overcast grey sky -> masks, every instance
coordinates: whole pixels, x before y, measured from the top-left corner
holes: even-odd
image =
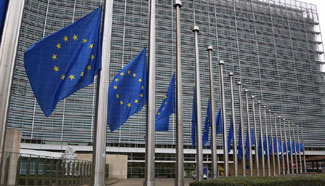
[[[325,25],[325,0],[302,0],[300,1],[311,3],[317,5],[317,9],[319,17],[319,19],[321,27],[322,32],[324,32],[325,27],[324,23]],[[322,35],[324,35],[323,33]]]

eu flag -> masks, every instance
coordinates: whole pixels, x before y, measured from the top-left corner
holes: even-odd
[[[6,15],[7,6],[8,2],[8,0],[0,0],[0,40],[1,42],[2,32],[3,28]]]
[[[245,146],[246,150],[246,152],[245,156],[247,160],[249,157],[249,152],[248,154],[249,148],[250,146],[254,146],[252,144],[255,144],[253,143],[254,141],[254,131],[252,127],[250,134],[251,132],[251,141],[252,145],[251,143],[250,145],[248,138],[249,140],[248,136],[249,138],[248,134],[248,130],[247,128],[246,142]]]
[[[203,146],[205,145],[208,140],[209,136],[209,130],[211,125],[211,121],[210,106],[210,99],[208,100],[207,115],[205,120],[205,124],[202,138]]]
[[[303,152],[304,151],[304,147],[303,143],[300,143],[300,152]]]
[[[223,129],[222,119],[221,112],[221,108],[220,108],[216,117],[216,124],[217,132],[216,130],[217,134],[219,133],[222,133]]]
[[[291,153],[291,148],[290,141],[288,141],[287,144],[288,149],[287,149],[290,155]]]
[[[262,155],[262,148],[261,135],[259,135],[258,149],[258,155],[261,159]],[[263,145],[263,147],[264,147],[264,146]]]
[[[297,153],[300,153],[299,143],[297,141],[296,146],[296,148],[297,150],[296,149]]]
[[[282,149],[282,144],[280,138],[278,141],[278,145],[279,149],[278,152],[281,153],[280,155],[280,159],[282,159],[282,154],[283,154]]]
[[[292,148],[292,153],[295,153],[295,141],[293,139],[292,143],[292,147],[291,150]]]
[[[112,82],[109,87],[108,108],[108,123],[109,127],[112,132],[121,126],[128,118],[142,109],[146,102],[147,78],[146,50],[145,48],[113,78]]]
[[[101,47],[100,32],[101,6],[99,8],[72,24],[44,38],[33,45],[25,52],[25,69],[35,96],[45,116],[49,116],[53,111],[59,101],[69,96],[80,89],[85,87],[94,81],[94,77],[101,68]]]
[[[175,84],[175,75],[173,75],[166,95],[157,113],[156,112],[155,123],[155,130],[158,131],[168,131],[169,129],[169,118],[170,114],[175,113],[175,88],[174,90]]]
[[[241,159],[242,159],[243,154],[242,149],[242,143],[241,128],[241,124],[239,124],[238,140],[238,158]]]
[[[276,155],[278,150],[277,149],[277,141],[275,135],[273,139],[274,149],[274,154]]]
[[[233,129],[234,131],[233,126],[233,120],[231,119],[230,127],[228,133],[228,154],[230,152],[231,148],[232,141],[234,138],[234,136]]]

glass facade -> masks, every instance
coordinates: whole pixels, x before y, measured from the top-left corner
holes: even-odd
[[[307,147],[316,148],[324,147],[325,136],[324,129],[325,114],[324,105],[324,81],[322,77],[321,66],[324,62],[323,47],[318,19],[317,10],[315,5],[292,0],[202,0],[196,1],[184,0],[181,9],[181,24],[183,83],[183,96],[184,140],[185,148],[191,148],[191,130],[192,102],[194,90],[194,36],[192,29],[194,22],[200,27],[199,37],[201,82],[202,117],[203,121],[206,116],[206,109],[209,96],[209,77],[207,45],[211,44],[214,48],[213,53],[213,67],[214,71],[216,111],[220,108],[219,68],[217,64],[219,59],[225,60],[225,71],[227,118],[229,122],[231,112],[229,79],[227,75],[230,71],[234,72],[235,82],[241,81],[244,89],[249,89],[249,94],[254,95],[273,111],[305,127],[305,143]],[[96,96],[96,82],[60,102],[50,117],[46,118],[42,112],[33,94],[24,69],[23,56],[26,49],[45,36],[56,31],[91,12],[101,4],[103,0],[26,0],[24,10],[12,86],[8,124],[9,128],[15,128],[23,130],[23,143],[69,144],[92,145],[93,138]],[[111,79],[133,58],[148,44],[148,0],[114,0],[112,43],[110,75]],[[169,83],[176,66],[175,62],[176,56],[175,13],[172,0],[157,0],[156,35],[156,108],[158,109],[168,88]],[[112,133],[107,129],[107,140],[108,146],[130,147],[144,147],[145,125],[145,107],[140,112],[134,115],[119,129]],[[156,139],[157,147],[168,148],[175,148],[175,115],[170,116],[170,132],[156,132]],[[238,99],[237,87],[235,87],[236,112],[238,117]],[[222,144],[220,133],[217,139],[218,146]],[[173,173],[163,173],[169,176]]]

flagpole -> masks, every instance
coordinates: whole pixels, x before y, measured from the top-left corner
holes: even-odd
[[[271,176],[271,172],[270,165],[271,167],[270,163],[269,148],[268,134],[267,125],[267,121],[266,117],[267,119],[266,110],[266,106],[263,107],[264,109],[263,108],[264,112],[264,116],[265,132],[266,148],[266,152],[268,167],[268,176]]]
[[[277,124],[277,117],[275,113],[274,114],[274,118],[275,134],[276,141],[277,157],[278,173],[278,175],[281,175],[280,162],[280,154],[279,156],[280,150],[278,140],[278,133],[277,129],[278,131]]]
[[[304,146],[303,155],[303,159],[304,163],[303,161],[304,165],[304,173],[307,173],[306,161],[305,152],[304,135],[303,137],[304,133],[303,132],[303,127],[300,127],[300,131],[303,145]]]
[[[263,133],[262,120],[261,105],[261,101],[258,101],[259,118],[260,132],[261,140],[261,144],[262,158],[261,156],[262,160],[262,175],[265,176],[265,165],[264,150],[264,146],[263,141],[264,143],[263,137]]]
[[[247,124],[248,136],[249,148],[248,146],[249,150],[248,149],[249,157],[249,162],[250,176],[253,176],[253,167],[252,154],[252,150],[251,145],[252,147],[251,136],[250,119],[249,109],[248,94],[248,90],[246,89],[243,91],[245,92],[246,106],[246,116]]]
[[[274,147],[273,132],[272,123],[271,110],[269,110],[269,118],[270,132],[271,144],[272,156],[273,172],[273,176],[276,176],[275,166],[275,162]]]
[[[228,155],[227,137],[226,116],[226,112],[225,99],[224,82],[223,73],[223,69],[224,61],[222,60],[219,61],[220,79],[221,93],[222,111],[222,115],[223,133],[223,143],[224,149],[223,147],[224,155],[224,176],[227,177],[229,176],[229,172]]]
[[[281,120],[282,122],[281,116],[278,116],[279,121],[280,133],[281,148],[282,162],[282,172],[284,176],[286,174],[285,169],[285,159],[283,145],[283,140],[284,142],[282,131],[282,125]]]
[[[239,82],[237,83],[238,87],[238,92],[239,104],[240,120],[241,134],[242,155],[242,175],[245,176],[246,176],[246,164],[245,155],[244,132],[244,124],[243,111],[242,94],[241,86],[241,82]]]
[[[289,121],[287,121],[288,125],[289,135],[290,149],[290,159],[291,167],[290,165],[291,169],[291,173],[294,174],[293,159],[293,155],[292,140],[291,133],[292,133],[291,129],[291,125],[290,125]]]
[[[197,172],[197,181],[201,181],[203,178],[203,159],[202,140],[202,136],[201,117],[201,102],[200,97],[201,99],[200,92],[200,79],[199,60],[199,54],[198,41],[198,37],[199,27],[195,25],[194,25],[193,29],[195,41],[195,84],[196,92],[195,90],[196,96],[196,115],[197,123],[196,127],[197,137],[196,135],[197,143],[197,168],[196,166]]]
[[[182,4],[181,0],[175,0],[174,5],[174,6],[176,13],[176,81],[177,79],[176,88],[176,119],[177,117],[176,124],[176,173],[175,186],[183,186],[184,184],[184,165],[183,144],[183,106],[182,85],[182,76],[181,55],[181,35],[180,14],[180,9],[182,5]]]
[[[23,0],[18,1],[12,0],[9,1],[5,20],[3,30],[1,43],[0,50],[0,155],[1,159],[0,164],[1,167],[2,158],[5,157],[1,154],[4,152],[5,140],[7,125],[10,98],[12,83],[14,67],[15,66],[17,50],[19,38],[20,29],[22,20],[23,12],[25,1]]]
[[[113,0],[105,0],[104,5],[104,20],[102,35],[102,69],[98,76],[98,90],[96,115],[95,119],[96,121],[93,152],[93,186],[105,186],[105,176],[106,154],[106,143],[107,121],[108,95],[109,79],[109,75],[111,43],[112,23],[113,4]]]
[[[285,140],[286,152],[286,158],[287,168],[286,166],[287,170],[287,175],[291,174],[290,173],[289,160],[289,154],[288,150],[289,152],[288,147],[289,149],[287,139],[286,125],[286,121],[287,120],[283,119],[284,136]]]
[[[237,144],[236,129],[235,112],[234,102],[233,87],[233,72],[230,72],[229,74],[230,82],[231,100],[232,114],[233,132],[234,137],[233,142],[233,149],[234,167],[234,175],[237,176],[238,176],[238,167],[237,150]]]
[[[256,165],[256,176],[259,176],[259,165],[258,150],[258,137],[257,133],[256,120],[255,105],[255,96],[251,96],[252,100],[252,104],[253,116],[254,132],[255,140],[255,157],[256,163],[255,161]]]
[[[300,148],[301,143],[299,135],[299,129],[298,125],[296,126],[297,130],[296,128],[298,140],[299,147],[298,145],[299,151],[299,163],[300,173],[302,174],[303,173],[302,168],[302,163],[301,150],[301,146]]]
[[[214,80],[213,76],[212,57],[212,52],[213,48],[210,44],[207,49],[208,51],[209,62],[210,78],[210,99],[211,107],[210,111],[211,121],[211,131],[212,149],[211,147],[212,153],[212,178],[215,179],[217,178],[217,160],[216,137],[216,129],[214,113],[215,113],[214,96],[214,86],[213,82]]]
[[[297,144],[296,138],[295,127],[293,123],[292,124],[293,135],[294,141],[295,154],[295,158],[296,170],[296,174],[298,174],[298,158],[297,153],[296,142]]]
[[[148,94],[146,120],[147,124],[146,131],[146,137],[145,170],[145,177],[144,186],[155,186],[155,69],[156,49],[155,51],[156,44],[155,39],[156,41],[156,32],[155,34],[156,29],[155,25],[156,21],[155,22],[156,8],[156,0],[149,0],[149,39],[148,62],[149,66],[148,75],[148,83],[147,96]]]

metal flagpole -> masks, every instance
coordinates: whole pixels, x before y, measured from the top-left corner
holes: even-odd
[[[196,166],[197,172],[197,181],[201,181],[203,178],[203,172],[202,174],[203,168],[203,155],[202,144],[201,115],[201,109],[200,90],[200,79],[199,60],[199,54],[198,41],[198,37],[199,27],[195,25],[194,25],[193,29],[195,41],[195,77],[196,97],[196,115],[197,123],[196,127],[197,137],[196,135],[197,143],[197,168]]]
[[[148,62],[149,66],[148,75],[148,90],[147,88],[148,96],[147,107],[146,120],[147,124],[146,129],[146,149],[145,162],[146,160],[145,167],[145,177],[144,186],[155,186],[155,69],[156,49],[155,51],[156,43],[155,41],[156,37],[155,17],[156,11],[156,0],[149,0],[149,39]]]
[[[244,123],[243,112],[242,95],[241,86],[241,82],[239,82],[237,83],[238,87],[238,92],[239,106],[240,120],[241,136],[241,140],[242,156],[242,175],[245,176],[246,176],[246,166],[245,153],[244,132]]]
[[[303,173],[302,168],[302,163],[301,150],[300,145],[301,143],[299,135],[299,128],[297,124],[296,128],[297,128],[296,132],[297,131],[298,142],[299,146],[298,145],[299,151],[299,161],[300,173]]]
[[[272,123],[271,110],[269,110],[269,119],[270,131],[271,145],[272,155],[273,171],[273,176],[276,176],[275,165],[275,161],[274,148],[273,133]]]
[[[102,69],[98,77],[98,95],[97,99],[96,120],[94,143],[93,151],[93,186],[105,186],[105,175],[106,153],[106,143],[107,121],[108,89],[109,85],[109,75],[111,43],[112,24],[113,4],[113,0],[106,0],[104,3],[104,21],[102,37]]]
[[[259,118],[259,126],[260,130],[261,144],[262,158],[261,156],[262,160],[262,176],[265,176],[265,162],[264,153],[263,134],[262,120],[261,105],[261,101],[258,101]]]
[[[237,143],[236,128],[235,113],[234,101],[233,88],[233,72],[230,72],[229,74],[230,82],[231,100],[232,113],[233,129],[234,140],[233,141],[233,149],[234,167],[234,175],[237,176],[238,176],[238,167],[237,150]]]
[[[303,129],[304,128],[300,127],[300,130],[302,142],[304,146],[303,155],[303,159],[304,169],[304,173],[307,173],[306,161],[305,152],[304,135],[303,137],[304,133],[303,135]]]
[[[223,71],[223,67],[224,63],[221,59],[219,62],[220,76],[221,93],[222,111],[223,135],[223,143],[224,149],[223,147],[224,153],[224,175],[226,178],[229,174],[228,156],[227,136],[226,118],[225,98],[224,87]]]
[[[280,155],[280,150],[278,140],[278,133],[277,128],[278,130],[277,125],[277,118],[276,114],[274,114],[274,118],[275,132],[276,143],[275,146],[276,144],[277,154],[277,161],[278,171],[278,175],[281,175],[280,164],[280,157],[279,153]]]
[[[253,118],[254,129],[255,143],[255,152],[256,168],[256,176],[259,176],[259,165],[258,150],[258,137],[257,133],[256,120],[255,105],[255,96],[250,97],[252,98],[252,102]]]
[[[284,176],[286,174],[285,169],[285,159],[283,145],[283,140],[284,142],[282,131],[282,124],[281,122],[282,120],[280,115],[278,118],[279,119],[280,135],[281,147],[282,163],[282,172]]]
[[[246,89],[243,91],[245,92],[246,106],[246,112],[247,126],[248,134],[249,150],[248,149],[249,157],[249,162],[250,176],[253,176],[253,167],[252,154],[252,150],[251,145],[252,147],[251,136],[250,119],[249,109],[248,94],[248,90]],[[243,151],[243,156],[245,155]]]
[[[208,49],[209,61],[210,79],[210,98],[211,110],[210,108],[211,122],[212,126],[211,127],[211,131],[212,149],[211,147],[212,153],[212,177],[213,179],[217,178],[217,160],[216,137],[216,129],[214,113],[215,113],[214,96],[214,85],[213,83],[214,79],[213,75],[212,58],[212,53],[213,47],[210,45],[209,44],[207,51]]]
[[[176,173],[175,186],[184,186],[184,165],[183,144],[183,106],[182,85],[182,77],[181,56],[181,35],[180,14],[180,9],[183,3],[179,0],[175,0],[174,5],[176,12],[176,81],[177,79],[176,88],[176,109],[177,107],[176,116],[177,120],[176,121]]]
[[[267,127],[266,110],[266,106],[264,106],[264,116],[265,132],[266,148],[266,152],[268,167],[268,176],[271,176],[271,172],[270,165],[271,167],[270,163],[269,148],[268,133]]]
[[[288,176],[290,173],[289,158],[289,154],[288,150],[289,152],[288,148],[289,148],[288,146],[287,139],[286,124],[285,125],[286,121],[284,118],[283,120],[284,136],[285,140],[286,154],[286,161],[287,165],[286,168]]]
[[[4,152],[5,140],[9,107],[10,98],[14,67],[15,66],[17,50],[22,19],[25,0],[15,1],[16,0],[11,0],[8,4],[7,12],[6,17],[4,24],[1,43],[0,50],[0,156],[2,160],[1,152]]]
[[[295,157],[296,170],[296,174],[298,174],[298,161],[297,150],[296,145],[297,141],[296,140],[295,127],[293,123],[292,124],[293,139],[294,141]]]
[[[289,133],[288,131],[289,136],[290,150],[290,160],[291,166],[290,164],[291,169],[291,173],[294,174],[293,159],[293,154],[292,141],[291,132],[292,134],[291,127],[291,123],[290,125],[289,121],[287,121],[288,123],[288,127]]]

